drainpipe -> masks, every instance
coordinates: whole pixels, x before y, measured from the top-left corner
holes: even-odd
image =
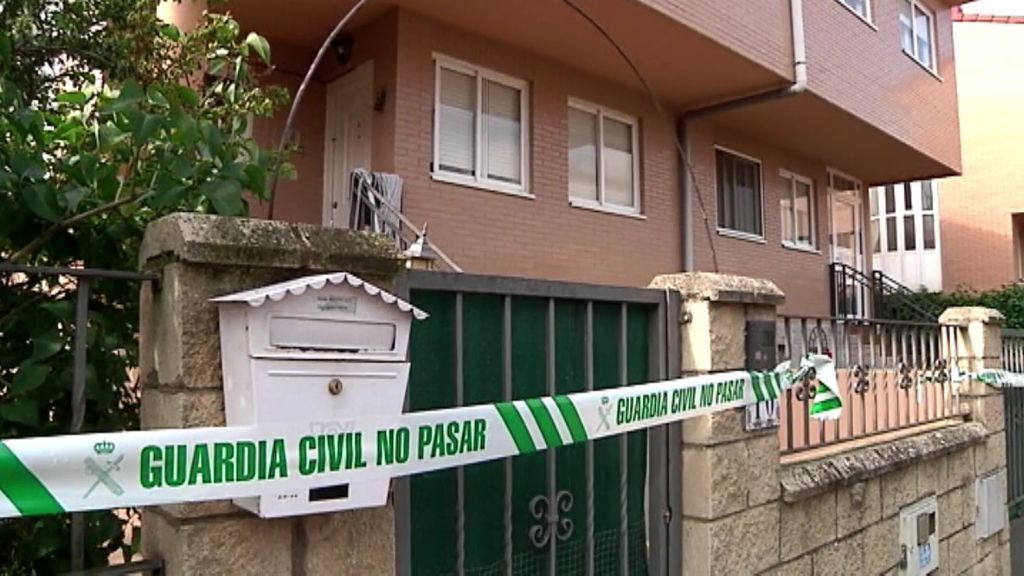
[[[690,160],[689,127],[690,121],[753,105],[797,95],[806,91],[808,75],[803,14],[803,0],[790,0],[794,80],[792,84],[781,88],[773,88],[766,91],[720,102],[688,111],[682,115],[678,125],[677,134],[685,151],[685,155],[680,173],[684,195],[682,206],[682,221],[684,233],[683,271],[695,271],[693,247],[693,208],[694,194],[693,175],[689,173]]]

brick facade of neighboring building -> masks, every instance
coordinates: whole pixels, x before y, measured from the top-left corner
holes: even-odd
[[[1024,76],[1020,56],[1024,48],[1024,18],[965,15],[953,27],[956,46],[960,118],[963,142],[963,176],[941,181],[940,216],[943,249],[944,290],[960,288],[993,289],[1024,278],[1021,253],[1024,246],[1024,192],[1018,170],[1024,163],[1024,149],[1021,145],[1021,136],[1024,132]]]

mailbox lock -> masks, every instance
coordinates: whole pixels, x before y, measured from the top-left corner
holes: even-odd
[[[331,395],[338,395],[342,392],[343,384],[341,380],[337,378],[332,378],[328,383],[328,390]]]

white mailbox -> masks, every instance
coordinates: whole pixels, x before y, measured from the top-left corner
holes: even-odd
[[[401,414],[409,375],[407,349],[412,320],[427,318],[426,313],[347,272],[312,276],[212,299],[219,304],[223,381],[227,425],[236,426],[297,422],[309,425],[311,436],[344,434],[342,421],[355,416]],[[237,504],[263,517],[281,517],[384,505],[390,483],[386,480],[327,486],[311,485],[280,493],[236,500]]]

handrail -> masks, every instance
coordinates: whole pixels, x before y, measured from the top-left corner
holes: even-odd
[[[368,200],[375,200],[377,205],[370,201],[364,204],[389,228],[407,245],[412,243],[422,235],[430,247],[453,271],[461,273],[462,269],[428,237],[423,236],[423,232],[419,229],[397,208],[390,203],[373,187],[371,182],[367,181],[365,186],[355,188],[356,194],[361,194],[362,189],[366,190]],[[380,208],[386,209],[400,220],[401,224],[412,232],[416,237],[410,241],[402,232],[402,227],[393,227]],[[353,219],[355,216],[358,206],[353,209]]]

